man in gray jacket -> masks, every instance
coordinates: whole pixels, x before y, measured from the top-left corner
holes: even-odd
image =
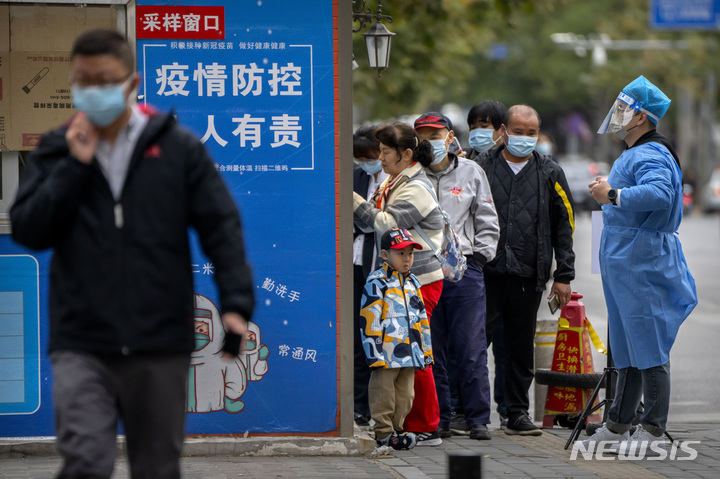
[[[459,282],[444,281],[442,294],[433,314],[431,325],[435,363],[433,370],[440,410],[439,434],[443,437],[450,437],[451,404],[447,365],[449,361],[448,353],[453,354],[458,368],[459,392],[472,439],[485,440],[492,439],[486,426],[490,421],[491,401],[487,362],[485,283],[482,270],[485,264],[494,258],[500,233],[497,214],[485,172],[474,162],[447,152],[454,139],[451,121],[441,113],[429,112],[416,119],[414,126],[421,139],[429,140],[433,146],[434,162],[424,170],[435,189],[441,206],[451,217],[453,227],[460,239],[462,251],[468,262],[468,268]]]

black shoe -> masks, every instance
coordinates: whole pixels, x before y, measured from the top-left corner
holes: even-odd
[[[439,436],[441,439],[445,439],[449,438],[453,435],[452,434],[451,430],[447,427],[439,427],[437,433],[438,431]]]
[[[528,415],[521,415],[514,418],[509,419],[505,432],[508,435],[535,436],[539,436],[542,435],[542,430],[533,423]]]
[[[412,433],[417,437],[417,446],[436,446],[442,444],[442,440],[437,430],[432,432],[420,432]]]
[[[354,420],[357,425],[361,427],[369,426],[369,422],[370,418],[366,416],[359,414],[355,414],[354,416]]]
[[[466,435],[470,434],[470,428],[466,420],[464,414],[456,414],[454,413],[451,419],[449,428],[451,432],[455,435]]]
[[[471,430],[469,434],[469,439],[482,440],[491,440],[491,436],[486,425],[476,425],[471,427]]]
[[[391,447],[396,450],[410,449],[414,448],[417,442],[416,436],[412,433],[405,433],[403,434],[395,434],[390,437],[388,444]]]

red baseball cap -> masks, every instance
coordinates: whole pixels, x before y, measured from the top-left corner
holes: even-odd
[[[381,250],[398,249],[402,249],[408,246],[412,246],[416,249],[421,250],[423,249],[421,245],[414,241],[408,230],[395,227],[389,230],[384,233],[381,239]]]

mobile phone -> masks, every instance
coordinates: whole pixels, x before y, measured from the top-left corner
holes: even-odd
[[[449,147],[449,151],[453,153],[457,152],[461,147],[458,140],[457,141],[457,137],[455,137]]]
[[[223,344],[222,351],[228,353],[233,356],[237,356],[239,354],[241,345],[242,335],[236,334],[237,333],[227,332]]]
[[[553,297],[548,300],[548,304],[551,314],[555,314],[559,308],[559,301],[557,293],[553,295]]]

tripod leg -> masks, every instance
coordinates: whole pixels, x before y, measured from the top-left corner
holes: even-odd
[[[601,377],[591,396],[582,412],[576,425],[566,443],[564,449],[568,449],[570,445],[579,437],[582,428],[588,416],[598,408],[593,408],[593,404],[598,395],[599,391],[602,386],[603,382],[608,376],[609,369],[605,368]]]

